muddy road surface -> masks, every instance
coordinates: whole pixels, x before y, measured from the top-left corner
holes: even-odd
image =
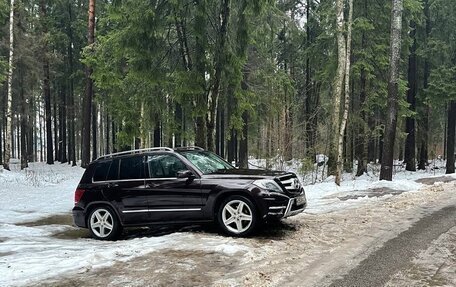
[[[357,207],[316,214],[304,213],[288,219],[270,224],[250,238],[229,239],[246,248],[232,252],[216,251],[210,249],[185,247],[174,244],[129,260],[115,259],[108,266],[82,269],[30,284],[34,286],[366,286],[357,274],[365,276],[386,264],[388,270],[378,282],[378,286],[455,286],[455,278],[452,272],[442,272],[437,285],[415,285],[426,278],[431,278],[439,267],[424,271],[420,269],[427,258],[439,253],[441,270],[456,270],[455,262],[456,252],[451,242],[456,237],[456,218],[446,217],[446,225],[429,233],[419,233],[427,228],[423,223],[430,224],[446,214],[445,210],[456,213],[456,187],[454,182],[442,182],[428,186],[419,192],[386,192],[384,196],[374,196],[371,190],[365,197],[365,201]],[[195,241],[224,240],[215,227],[194,225],[182,227],[164,227],[149,229],[128,230],[120,240],[126,241],[146,237],[153,237],[177,233],[190,233]],[[62,240],[89,240],[87,231],[74,228],[52,235]],[[396,259],[381,258],[382,265],[370,265],[384,252],[393,255],[407,246],[407,236],[413,236],[413,242],[400,258],[400,265],[394,265]],[[49,218],[42,221],[26,224],[67,224],[71,219],[68,215],[60,218]],[[352,199],[344,198],[340,201]]]

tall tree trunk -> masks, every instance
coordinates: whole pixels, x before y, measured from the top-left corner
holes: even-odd
[[[240,168],[247,169],[248,169],[248,142],[249,120],[249,114],[247,110],[245,110],[242,115],[243,126],[242,131],[242,138],[240,139],[239,148],[239,164]],[[241,84],[241,89],[245,92],[247,92],[248,88],[249,68],[246,63],[243,69],[243,78]]]
[[[448,122],[447,131],[446,152],[446,174],[456,173],[455,172],[455,140],[456,118],[456,100],[455,102],[454,100],[450,102],[450,106],[448,110]]]
[[[364,67],[362,67],[360,73],[360,84],[359,105],[357,106],[357,110],[360,110],[361,122],[356,142],[355,157],[357,161],[357,169],[356,176],[361,176],[367,172],[368,154],[370,134],[366,112],[365,104],[367,92],[366,91],[366,86],[367,78],[366,71]],[[366,46],[366,34],[363,30],[361,38],[361,49],[364,50]],[[367,0],[363,0],[363,16],[367,19],[367,13],[368,5]]]
[[[310,51],[306,57],[306,58],[306,73],[305,96],[305,122],[306,146],[306,156],[315,160],[316,158],[316,149],[315,149],[317,133],[318,115],[318,111],[317,109],[319,100],[317,91],[319,86],[313,81],[313,76],[314,72],[311,65],[311,59],[314,57]],[[311,25],[312,19],[313,0],[307,0],[306,15],[307,19],[306,30],[306,45],[309,52],[314,37]]]
[[[230,0],[222,0],[222,2],[219,14],[221,23],[220,29],[217,34],[216,52],[215,57],[214,70],[214,78],[211,90],[208,95],[208,113],[206,122],[207,128],[207,148],[211,151],[215,151],[215,144],[214,140],[216,120],[216,115],[219,98],[220,90],[220,86],[223,66],[226,61],[225,56],[225,44],[227,36],[227,28],[230,16]]]
[[[411,112],[415,112],[416,106],[417,80],[417,58],[416,51],[417,47],[416,36],[416,24],[413,20],[410,23],[411,32],[410,33],[410,37],[412,41],[412,44],[410,48],[408,72],[408,84],[409,88],[407,92],[407,102],[409,103]],[[406,133],[407,133],[405,146],[404,153],[404,158],[406,165],[406,170],[411,171],[416,171],[416,167],[415,126],[415,116],[413,115],[406,118]]]
[[[401,41],[402,20],[403,0],[392,0],[391,32],[390,39],[390,60],[389,69],[388,92],[388,100],[387,113],[384,137],[381,165],[380,180],[387,180],[391,181],[392,177],[395,139],[397,122],[398,105],[399,65]]]
[[[11,146],[12,137],[11,139],[12,123],[12,88],[13,68],[14,46],[14,5],[15,1],[11,0],[10,3],[9,33],[9,67],[7,81],[7,97],[6,118],[5,141],[5,153],[3,165],[4,169],[10,170]]]
[[[157,115],[154,130],[154,135],[153,146],[156,147],[160,147],[161,145],[161,126],[159,118]]]
[[[337,38],[338,64],[336,74],[334,81],[332,96],[333,102],[333,110],[330,137],[330,144],[328,166],[328,175],[336,175],[337,171],[337,157],[338,135],[340,131],[340,108],[342,93],[346,61],[346,43],[344,35],[344,9],[343,0],[336,0],[336,16]]]
[[[220,142],[221,134],[220,136],[221,124],[221,111],[222,105],[219,103],[217,106],[216,118],[215,137],[215,153],[219,155],[220,155]]]
[[[206,26],[206,6],[205,1],[199,0],[195,0],[196,7],[194,23],[195,31],[195,70],[197,76],[195,80],[202,90],[196,96],[194,108],[196,112],[195,125],[195,144],[205,149],[207,146],[207,128],[206,124],[207,108],[207,103],[206,70],[206,62],[205,64],[206,53],[205,46],[207,41]]]
[[[27,140],[26,142],[27,132],[27,125],[28,127],[27,118],[27,101],[25,96],[24,85],[23,69],[19,69],[20,85],[20,101],[21,99],[20,108],[20,146],[21,166],[21,170],[28,167]]]
[[[53,98],[53,110],[54,118],[53,116],[54,122],[53,120],[54,126],[54,130],[53,128],[54,136],[54,157],[55,161],[60,161],[59,154],[59,142],[58,131],[59,131],[58,127],[59,123],[58,124],[59,119],[57,105],[57,98],[56,94],[58,90],[56,87],[55,90]]]
[[[68,161],[67,152],[67,95],[68,89],[65,84],[65,88],[62,92],[61,99],[62,103],[61,110],[60,131],[61,131],[60,160],[62,163],[66,163]]]
[[[345,90],[344,105],[344,110],[339,132],[338,135],[337,165],[337,169],[335,181],[336,184],[339,185],[341,180],[343,165],[343,152],[345,129],[347,124],[349,108],[350,100],[350,69],[351,47],[351,42],[353,10],[353,0],[349,0],[349,9],[348,28],[346,42],[346,49],[345,56],[346,54],[345,65],[345,71],[344,75],[345,83],[344,92]]]
[[[91,123],[92,131],[92,160],[95,160],[98,156],[98,149],[97,151],[98,145],[97,135],[98,127],[98,108],[96,104],[92,103],[92,119]],[[93,99],[93,92],[92,94],[92,101]]]
[[[419,161],[418,165],[418,169],[422,170],[426,169],[428,162],[428,143],[429,123],[429,119],[430,109],[429,105],[425,102],[425,110],[421,120],[421,143]],[[429,0],[424,0],[424,14],[426,18],[426,24],[425,31],[426,29],[425,38],[425,42],[427,45],[431,29],[430,13],[429,4]],[[428,83],[430,72],[430,64],[427,56],[424,61],[423,82],[423,88],[425,91],[428,87]]]
[[[176,103],[175,106],[175,120],[176,124],[175,133],[175,146],[178,147],[182,146],[182,139],[184,134],[183,129],[183,113],[182,106],[178,103]]]
[[[110,128],[111,124],[110,122],[110,118],[106,109],[106,120],[105,118],[106,126],[105,145],[105,149],[104,154],[110,154]]]
[[[46,40],[45,39],[43,48],[43,90],[45,106],[45,115],[46,137],[46,164],[53,164],[54,162],[53,146],[52,125],[51,99],[50,82],[49,61],[47,53],[48,53],[48,49]],[[47,11],[46,5],[46,1],[41,0],[40,4],[42,21],[43,37],[46,38],[46,34],[48,33],[47,28],[45,22]]]
[[[242,131],[242,138],[240,139],[239,146],[239,167],[244,169],[248,169],[248,131],[249,119],[249,115],[247,111],[244,111],[242,115],[243,126]]]
[[[85,94],[83,99],[82,126],[82,151],[81,166],[85,168],[90,162],[90,140],[91,118],[93,95],[93,81],[91,77],[93,69],[87,65],[85,73],[86,79],[86,83]],[[95,0],[89,0],[89,5],[88,12],[89,16],[88,21],[88,45],[93,49],[94,40],[95,24]]]
[[[69,79],[68,96],[68,117],[69,121],[68,134],[68,150],[69,160],[72,164],[72,166],[76,166],[76,153],[75,128],[75,116],[74,93],[74,82],[73,75],[74,71],[73,52],[73,41],[74,43],[73,34],[73,30],[71,25],[72,21],[72,2],[68,0],[68,8],[69,20],[67,30],[69,39],[67,48],[68,58]]]

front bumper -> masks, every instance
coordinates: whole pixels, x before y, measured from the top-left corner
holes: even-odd
[[[307,205],[306,197],[304,191],[296,197],[290,197],[286,196],[265,198],[266,205],[266,209],[263,218],[284,218],[296,215],[304,211]]]

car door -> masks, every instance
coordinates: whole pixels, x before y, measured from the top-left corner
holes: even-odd
[[[149,212],[151,220],[155,222],[176,221],[188,221],[202,218],[202,201],[200,184],[200,180],[194,172],[191,177],[178,178],[178,172],[190,169],[187,165],[176,156],[172,154],[162,153],[156,153],[158,154],[148,155],[146,161],[146,173],[147,177],[146,182],[147,195],[149,206]]]
[[[148,211],[147,192],[145,188],[144,156],[131,156],[127,157],[124,157],[119,160],[115,160],[111,166],[110,176],[115,176],[116,172],[116,164],[118,164],[118,180],[109,180],[108,183],[109,193],[114,196],[114,200],[123,218],[124,223],[129,224],[140,224],[149,221]]]

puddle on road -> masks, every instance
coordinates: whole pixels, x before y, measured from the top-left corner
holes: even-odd
[[[55,224],[56,225],[67,225],[72,226],[73,224],[72,214],[61,214],[59,215],[54,215],[39,219],[35,221],[28,222],[16,224],[19,226],[34,227],[38,226],[51,225]]]
[[[88,230],[86,229],[80,228],[76,228],[78,229],[72,229],[66,230],[62,232],[57,233],[52,235],[52,237],[60,239],[64,239],[68,240],[84,238],[91,238],[91,237]]]
[[[0,252],[0,257],[3,257],[8,256],[16,253],[11,251],[9,252]]]
[[[50,225],[58,225],[67,226],[69,229],[51,235],[51,237],[62,239],[69,239],[90,238],[90,235],[87,229],[79,228],[75,228],[73,224],[73,219],[71,214],[61,214],[57,215],[54,215],[42,218],[35,221],[28,222],[16,224],[19,226],[34,227]]]
[[[439,177],[425,178],[417,179],[416,182],[428,185],[432,185],[437,182],[441,182],[445,183],[450,182],[456,180],[455,178],[448,176],[441,176]]]
[[[356,191],[350,192],[350,195],[342,196],[337,198],[342,201],[352,200],[355,199],[362,198],[367,196],[369,198],[386,196],[387,195],[398,195],[403,193],[407,191],[401,190],[396,190],[389,188],[385,187],[383,188],[376,188],[370,189],[363,191]]]
[[[143,256],[124,262],[115,262],[113,266],[94,270],[95,269],[88,270],[78,276],[69,276],[52,279],[46,282],[45,281],[32,286],[210,286],[215,279],[222,279],[228,273],[238,266],[239,259],[235,256],[228,256],[222,253],[193,250],[163,250],[159,252],[153,252]]]
[[[280,220],[275,220],[266,223],[258,229],[251,239],[261,242],[268,242],[271,240],[285,240],[290,235],[297,231],[300,227],[297,225],[286,221]]]
[[[131,228],[125,228],[120,238],[122,240],[144,237],[157,237],[179,232],[204,233],[211,235],[220,235],[219,228],[214,224],[207,224],[169,225],[159,225],[147,227]],[[91,238],[90,234],[88,230],[84,228],[78,228],[74,227],[72,216],[71,214],[62,214],[58,215],[54,215],[39,219],[34,221],[16,224],[20,226],[33,227],[51,225],[57,225],[68,226],[68,229],[54,234],[51,236],[55,238],[70,240],[82,238]],[[267,223],[254,234],[254,238],[261,240],[280,240],[285,238],[291,233],[295,232],[298,228],[298,227],[292,223],[276,220]]]

